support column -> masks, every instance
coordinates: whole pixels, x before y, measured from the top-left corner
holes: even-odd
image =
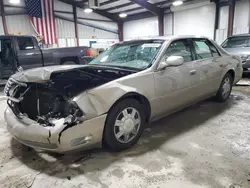
[[[249,5],[249,16],[248,20],[249,26],[249,34],[250,32],[250,2]]]
[[[234,17],[235,9],[235,0],[229,0],[229,9],[228,24],[228,37],[232,36],[233,32]]]
[[[159,36],[164,36],[164,11],[161,11],[159,15],[158,16],[158,28]]]
[[[123,22],[119,21],[121,22],[116,23],[118,24],[118,37],[120,42],[124,40],[123,31]]]
[[[216,6],[215,19],[214,35],[214,42],[216,39],[216,31],[219,27],[220,12],[220,8],[219,1],[217,1],[215,2]]]
[[[7,35],[8,35],[8,31],[6,21],[5,15],[4,4],[3,0],[0,0],[0,4],[1,14],[4,31],[4,34]]]
[[[77,12],[76,5],[73,5],[73,13],[74,21],[75,33],[75,37],[77,42],[77,46],[79,46],[79,40],[78,31],[77,16]]]

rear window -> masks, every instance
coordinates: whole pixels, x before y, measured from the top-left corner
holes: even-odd
[[[222,45],[223,48],[235,48],[250,47],[250,37],[246,36],[242,37],[244,36],[240,37],[236,37],[228,38]]]
[[[32,38],[26,37],[19,37],[17,38],[19,49],[22,50],[29,50],[34,49],[34,46]]]

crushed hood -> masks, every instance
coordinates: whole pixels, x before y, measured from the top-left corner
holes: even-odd
[[[82,68],[87,66],[89,65],[59,65],[57,66],[52,66],[36,68],[23,71],[17,73],[11,76],[11,78],[21,82],[44,82],[50,80],[51,75],[53,72],[68,71],[79,68]]]

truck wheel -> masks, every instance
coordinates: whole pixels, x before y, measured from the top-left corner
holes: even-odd
[[[142,104],[137,101],[138,100],[132,99],[125,99],[119,103],[112,108],[108,114],[105,126],[103,137],[104,143],[110,148],[117,151],[129,148],[135,144],[136,144],[140,137],[144,129],[145,121],[145,115]]]

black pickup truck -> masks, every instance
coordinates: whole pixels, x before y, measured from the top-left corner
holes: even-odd
[[[10,35],[6,36],[0,36],[0,79],[2,80],[6,79],[14,73],[19,70],[23,70],[33,68],[45,66],[57,65],[68,64],[86,64],[94,58],[91,55],[91,49],[88,47],[74,47],[58,48],[42,49],[39,44],[36,38],[32,36],[23,36]]]

